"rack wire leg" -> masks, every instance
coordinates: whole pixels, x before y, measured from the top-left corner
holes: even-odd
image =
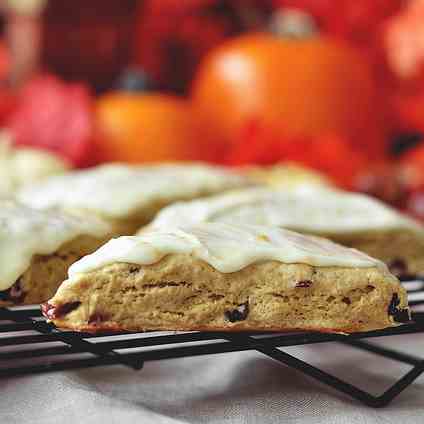
[[[248,343],[255,343],[255,349],[277,361],[295,369],[310,377],[335,389],[371,407],[378,408],[386,406],[388,404],[417,378],[424,372],[424,360],[422,360],[380,396],[375,396],[318,368],[311,365],[279,349],[262,344],[258,346],[258,341],[249,336],[241,335],[229,335],[228,340],[240,340],[242,337]]]

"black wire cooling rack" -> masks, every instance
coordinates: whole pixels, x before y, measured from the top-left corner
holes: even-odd
[[[413,311],[413,321],[402,326],[376,331],[348,335],[315,333],[311,332],[278,334],[274,333],[181,332],[175,333],[153,332],[148,333],[108,334],[94,335],[59,330],[44,320],[38,306],[0,309],[0,378],[20,375],[119,364],[139,371],[143,366],[144,362],[239,351],[255,350],[279,362],[295,369],[311,377],[372,407],[382,407],[390,402],[424,372],[424,358],[416,357],[400,351],[370,343],[366,339],[424,332],[424,312]],[[376,396],[359,388],[285,352],[282,348],[326,342],[337,342],[409,365],[411,369],[380,395]],[[404,282],[408,290],[411,306],[415,307],[424,303],[424,281]]]

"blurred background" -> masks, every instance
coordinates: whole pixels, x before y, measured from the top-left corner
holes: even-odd
[[[0,128],[8,133],[16,146],[29,146],[48,150],[64,158],[75,167],[85,167],[108,161],[134,162],[203,160],[228,166],[261,165],[295,162],[326,174],[341,187],[371,194],[420,219],[424,219],[424,0],[204,0],[0,0]]]

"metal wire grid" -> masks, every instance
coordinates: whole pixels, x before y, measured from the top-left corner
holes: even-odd
[[[413,312],[413,322],[397,327],[376,331],[348,335],[315,333],[311,332],[279,334],[271,333],[257,333],[195,332],[173,333],[154,332],[148,333],[130,333],[123,335],[109,334],[93,335],[59,330],[44,320],[38,306],[0,309],[0,378],[28,374],[119,364],[138,370],[143,367],[144,362],[239,351],[255,350],[285,365],[293,368],[311,377],[372,407],[382,407],[390,402],[424,372],[424,358],[416,357],[400,351],[376,345],[364,340],[371,338],[424,332],[424,312]],[[282,348],[326,342],[337,342],[409,365],[411,369],[390,387],[380,395],[376,396],[330,374],[285,352]],[[415,306],[424,304],[424,281],[404,282],[410,295],[410,305]]]

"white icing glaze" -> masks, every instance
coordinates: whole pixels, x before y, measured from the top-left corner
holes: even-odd
[[[176,203],[161,210],[151,225],[154,228],[190,225],[201,222],[212,222],[241,223],[260,225],[272,225],[299,231],[321,233],[348,233],[382,229],[413,228],[417,231],[423,231],[419,224],[385,205],[379,201],[365,195],[340,191],[335,189],[313,186],[299,186],[291,189],[277,190],[262,188],[253,188],[193,201]]]
[[[77,274],[91,271],[112,263],[130,263],[142,265],[149,265],[159,261],[168,254],[189,254],[208,263],[220,272],[229,273],[238,271],[251,264],[263,261],[272,260],[279,261],[283,263],[302,263],[319,266],[371,267],[376,266],[386,269],[384,264],[356,250],[343,247],[322,238],[307,236],[274,227],[242,225],[233,225],[218,223],[204,223],[189,227],[174,229],[152,230],[138,236],[119,237],[111,240],[95,252],[74,263],[68,271],[71,278]]]
[[[151,165],[133,167],[121,164],[110,164],[82,171],[73,172],[66,175],[54,177],[40,184],[25,188],[18,193],[18,199],[29,206],[42,209],[54,207],[63,208],[67,210],[78,209],[86,209],[108,217],[117,218],[124,217],[156,202],[176,200],[193,197],[206,193],[214,193],[224,190],[248,185],[250,180],[242,176],[218,167],[196,164],[187,164],[183,165],[173,164]]]
[[[15,192],[19,187],[29,182],[33,182],[54,174],[63,173],[69,166],[61,159],[45,151],[26,148],[14,148],[12,145],[12,140],[9,134],[4,131],[0,131],[0,196],[5,197],[9,196]]]
[[[32,257],[37,254],[45,255],[53,253],[64,244],[81,235],[91,235],[97,237],[105,237],[111,230],[109,225],[98,219],[80,219],[55,211],[42,211],[34,210],[10,200],[1,200],[0,205],[0,291],[10,288],[15,282],[26,270],[30,264]]]

